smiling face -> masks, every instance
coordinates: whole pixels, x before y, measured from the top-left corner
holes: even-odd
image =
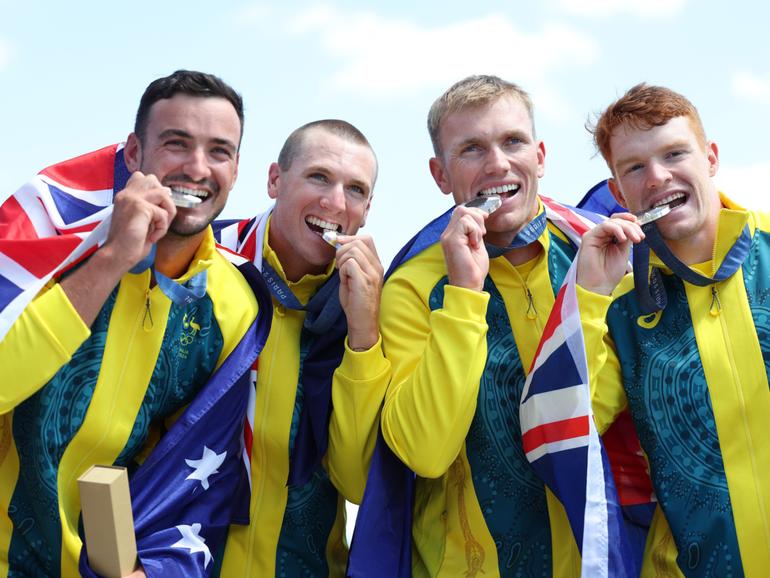
[[[670,202],[672,211],[655,223],[673,251],[680,257],[693,262],[688,256],[693,254],[697,248],[704,248],[696,253],[709,254],[714,241],[721,204],[717,190],[712,180],[718,169],[718,150],[716,144],[699,138],[689,119],[680,115],[662,125],[643,130],[623,124],[614,131],[609,141],[614,179],[610,183],[618,201],[633,213]]]
[[[456,205],[480,196],[495,194],[502,198],[503,204],[486,221],[486,241],[502,247],[510,243],[517,232],[535,216],[537,209],[537,197],[538,179],[544,175],[545,146],[534,138],[532,120],[527,109],[520,99],[511,95],[505,95],[488,103],[465,108],[445,116],[438,133],[442,154],[430,160],[431,173],[442,192],[452,194]]]
[[[238,167],[238,145],[240,137],[240,121],[232,104],[223,98],[190,96],[183,94],[177,94],[170,98],[157,101],[151,106],[144,142],[140,141],[136,134],[129,135],[125,149],[127,169],[155,175],[162,184],[174,190],[201,198],[202,202],[191,208],[178,208],[176,216],[170,226],[169,234],[185,237],[199,235],[223,209],[229,193],[236,180]]]
[[[289,280],[296,281],[306,274],[318,274],[324,271],[335,255],[335,249],[322,239],[324,230],[332,230],[345,235],[354,235],[364,223],[370,205],[372,190],[376,174],[376,160],[370,148],[332,133],[322,128],[315,128],[304,132],[300,149],[286,171],[274,162],[269,169],[268,190],[270,197],[276,200],[269,231],[269,243],[278,256]]]

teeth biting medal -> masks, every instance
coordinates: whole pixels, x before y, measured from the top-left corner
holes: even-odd
[[[322,236],[323,239],[334,248],[337,248],[341,245],[337,241],[337,232],[330,230],[325,230]]]
[[[183,208],[190,208],[194,207],[202,202],[201,198],[182,192],[176,189],[172,188],[170,195],[175,206]]]
[[[479,208],[488,214],[492,213],[500,207],[502,203],[500,196],[496,195],[490,195],[488,196],[483,196],[477,197],[465,203],[464,206],[471,208]]]
[[[634,214],[637,218],[640,226],[659,219],[668,214],[672,210],[671,203],[660,205],[647,210],[635,213]]]

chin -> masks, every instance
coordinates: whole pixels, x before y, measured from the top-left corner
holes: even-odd
[[[335,250],[327,243],[323,240],[323,247],[319,247],[318,250],[314,250],[312,253],[307,255],[307,262],[318,268],[326,268],[335,258]]]
[[[519,215],[513,214],[503,214],[493,221],[489,219],[486,226],[488,231],[491,233],[501,235],[517,232],[529,221],[527,218],[523,218]]]
[[[172,222],[169,228],[169,232],[180,237],[192,237],[197,235],[204,231],[208,226],[210,222],[200,223],[180,223]]]

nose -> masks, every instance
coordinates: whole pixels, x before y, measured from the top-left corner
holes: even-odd
[[[195,181],[199,181],[210,176],[211,172],[205,151],[199,147],[195,147],[191,149],[189,154],[185,160],[184,171],[186,175]]]
[[[322,208],[334,212],[344,212],[346,207],[344,184],[340,183],[336,183],[328,189],[326,193],[321,198],[320,203]]]
[[[646,185],[648,189],[652,189],[659,188],[664,185],[672,179],[672,175],[666,166],[662,163],[653,160],[648,165],[646,177]]]
[[[494,174],[507,173],[509,168],[509,162],[506,154],[498,146],[491,146],[487,152],[485,159],[484,169],[487,174]]]

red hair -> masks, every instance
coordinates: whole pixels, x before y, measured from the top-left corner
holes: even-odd
[[[617,128],[625,124],[637,130],[648,130],[654,127],[664,125],[673,118],[683,116],[688,118],[699,141],[705,145],[706,137],[700,117],[694,105],[682,95],[664,87],[647,85],[645,82],[633,87],[603,112],[593,126],[588,125],[587,128],[593,135],[596,146],[611,169],[612,167],[612,157],[610,147],[610,140]]]

